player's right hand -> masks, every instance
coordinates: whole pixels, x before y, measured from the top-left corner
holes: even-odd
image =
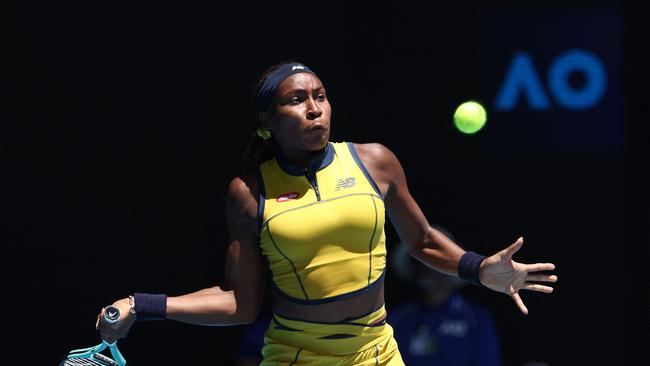
[[[136,320],[135,313],[130,311],[131,306],[128,298],[118,300],[112,304],[114,306],[120,310],[120,317],[116,322],[112,323],[108,322],[104,317],[105,308],[102,308],[97,317],[96,328],[99,332],[102,339],[103,340],[109,343],[113,343],[119,339],[126,337],[131,327]]]

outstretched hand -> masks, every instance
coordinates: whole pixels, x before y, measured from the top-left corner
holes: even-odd
[[[553,283],[557,282],[558,276],[544,273],[541,271],[551,271],[555,269],[555,265],[551,263],[544,263],[526,264],[515,262],[511,257],[523,246],[523,238],[521,237],[506,249],[502,250],[487,258],[481,263],[480,274],[479,273],[481,283],[492,290],[504,293],[510,296],[514,301],[523,314],[528,314],[528,310],[524,304],[519,294],[520,289],[549,293],[553,292],[553,288],[536,282]]]

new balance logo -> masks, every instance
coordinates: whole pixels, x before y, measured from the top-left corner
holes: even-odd
[[[336,185],[335,190],[336,191],[343,189],[349,188],[355,185],[355,178],[353,177],[347,177],[349,178],[340,179],[338,180]]]

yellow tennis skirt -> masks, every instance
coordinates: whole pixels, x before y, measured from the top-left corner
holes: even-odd
[[[397,344],[393,336],[393,328],[385,322],[370,326],[385,314],[385,306],[365,316],[334,323],[312,322],[287,318],[274,314],[264,337],[264,346],[262,350],[263,360],[259,366],[299,365],[320,366],[367,366],[404,366]]]

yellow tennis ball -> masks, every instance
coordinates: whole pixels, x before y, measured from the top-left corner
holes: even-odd
[[[458,106],[453,116],[454,123],[458,130],[467,134],[473,134],[480,130],[485,124],[487,120],[487,115],[485,110],[482,105],[474,101],[467,101]]]

